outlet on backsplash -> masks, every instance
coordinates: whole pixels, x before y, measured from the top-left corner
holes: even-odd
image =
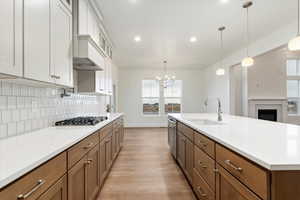
[[[25,133],[51,126],[57,121],[79,116],[98,115],[105,113],[105,98],[100,96],[91,96],[76,94],[71,94],[69,97],[61,98],[62,89],[49,88],[45,87],[34,87],[3,80],[4,81],[0,81],[0,139]]]

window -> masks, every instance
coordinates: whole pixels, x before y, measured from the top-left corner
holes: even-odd
[[[288,108],[288,114],[291,115],[300,115],[299,109],[300,95],[300,60],[298,59],[290,59],[288,60],[287,61],[287,88]]]
[[[175,80],[173,84],[164,88],[164,99],[165,113],[180,113],[181,111],[181,106],[182,88],[182,81],[180,80]]]
[[[142,100],[143,114],[146,115],[159,115],[159,100],[160,96],[159,94],[160,92],[159,87],[159,82],[155,80],[143,80],[142,83]]]

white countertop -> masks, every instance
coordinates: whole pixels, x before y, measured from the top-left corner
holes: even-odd
[[[38,166],[62,152],[106,125],[122,115],[120,112],[115,114],[110,114],[108,120],[101,122],[94,126],[76,126],[56,127],[52,127],[36,131],[26,134],[1,140],[0,141],[0,189],[17,179]]]
[[[210,138],[236,152],[251,160],[261,166],[271,171],[282,170],[300,170],[300,126],[254,119],[250,118],[227,115],[223,115],[223,121],[221,125],[201,125],[192,119],[205,119],[217,121],[217,114],[168,114],[172,117],[209,137]]]

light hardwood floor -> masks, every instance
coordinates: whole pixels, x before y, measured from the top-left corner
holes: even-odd
[[[184,176],[170,154],[167,142],[167,129],[161,128],[139,128],[135,129],[125,129],[125,144],[110,173],[97,200],[195,200],[194,195]]]

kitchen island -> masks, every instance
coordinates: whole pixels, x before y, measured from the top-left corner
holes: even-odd
[[[223,116],[223,121],[217,122],[217,114],[169,114],[169,118],[177,121],[176,136],[176,153],[175,157],[193,188],[199,199],[238,200],[262,199],[267,200],[285,200],[300,199],[300,127],[295,125],[266,121],[228,115]]]

